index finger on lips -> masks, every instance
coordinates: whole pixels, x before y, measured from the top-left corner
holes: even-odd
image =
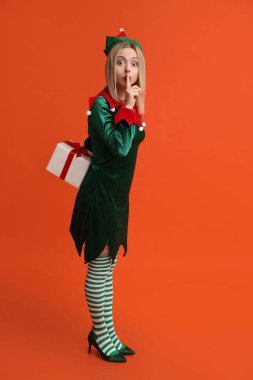
[[[126,76],[126,87],[129,88],[131,87],[131,84],[129,78],[129,73],[127,73]]]

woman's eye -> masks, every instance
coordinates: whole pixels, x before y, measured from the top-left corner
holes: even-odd
[[[123,60],[117,60],[116,62],[118,65],[125,64],[125,61]],[[138,62],[132,62],[132,64],[134,67],[138,66]]]

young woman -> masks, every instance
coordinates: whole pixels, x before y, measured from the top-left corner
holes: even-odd
[[[124,257],[127,251],[127,233],[129,210],[129,194],[133,178],[139,145],[145,138],[145,124],[141,119],[141,115],[144,111],[145,85],[145,63],[140,43],[127,37],[122,28],[120,33],[115,37],[107,36],[105,52],[107,58],[105,70],[107,86],[94,97],[89,98],[88,125],[88,137],[84,143],[85,148],[93,152],[90,166],[79,188],[76,198],[69,230],[73,238],[79,255],[81,256],[82,247],[85,241],[84,257],[88,267],[85,283],[85,295],[92,321],[92,328],[88,336],[89,353],[92,345],[96,348],[104,360],[116,362],[126,362],[124,355],[130,355],[136,353],[125,344],[121,342],[114,329],[112,312],[113,294],[113,271],[117,261],[117,257],[120,245],[124,247]]]

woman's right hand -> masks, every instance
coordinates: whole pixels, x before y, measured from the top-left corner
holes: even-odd
[[[140,96],[142,90],[139,86],[135,85],[131,86],[131,84],[129,78],[129,73],[127,73],[126,76],[126,84],[125,103],[125,107],[133,109],[134,108],[136,99]]]

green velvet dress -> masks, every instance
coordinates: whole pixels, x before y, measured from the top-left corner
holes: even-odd
[[[121,243],[124,248],[124,257],[127,251],[127,239],[129,208],[129,195],[134,173],[139,145],[145,137],[145,130],[139,130],[141,123],[141,117],[136,106],[132,109],[126,108],[122,102],[116,102],[110,97],[109,90],[105,89],[95,96],[88,99],[91,113],[88,117],[88,136],[83,145],[91,150],[93,154],[89,168],[80,186],[76,197],[69,230],[74,240],[77,251],[80,257],[84,243],[84,258],[86,263],[96,258],[108,243],[109,249],[109,254],[114,262]]]

